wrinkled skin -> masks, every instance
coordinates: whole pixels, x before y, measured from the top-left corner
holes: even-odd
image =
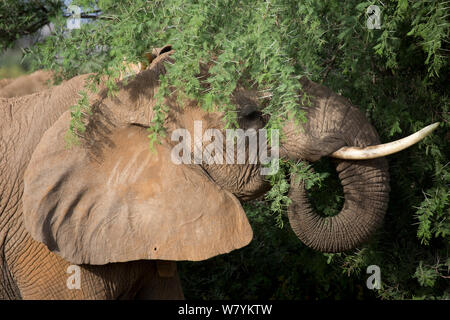
[[[66,271],[70,263],[50,252],[46,246],[32,239],[23,226],[22,218],[23,210],[21,200],[23,189],[23,174],[32,152],[47,128],[53,124],[61,114],[77,101],[79,92],[84,83],[85,75],[70,80],[52,89],[17,99],[1,99],[0,117],[4,120],[0,125],[0,177],[0,188],[1,192],[0,205],[0,299],[128,299],[132,298],[179,299],[183,297],[179,280],[173,265],[158,264],[153,261],[137,261],[126,263],[116,263],[105,266],[82,266],[81,290],[68,290],[66,284],[68,275]]]
[[[0,97],[6,98],[19,97],[39,92],[50,88],[53,84],[53,78],[54,74],[50,71],[38,70],[33,73],[10,79],[8,78],[4,79],[0,79]],[[126,76],[138,73],[140,71],[145,69],[146,65],[141,63],[137,64],[125,63],[125,60],[123,65],[127,65],[125,71],[121,74],[120,79],[124,78]],[[154,54],[147,53],[146,58],[149,63],[154,58]]]
[[[51,87],[53,73],[49,71],[44,71],[40,70],[33,73],[29,75],[24,75],[14,79],[4,79],[0,80],[0,97],[6,98],[19,97],[31,94],[45,90]]]
[[[165,102],[170,107],[165,124],[169,133],[153,154],[148,151],[147,128],[152,118],[159,75],[165,71],[163,62],[170,59],[170,52],[162,52],[150,67],[121,89],[116,97],[107,97],[104,91],[89,97],[93,108],[93,115],[86,119],[86,131],[81,137],[81,145],[67,150],[63,140],[70,121],[69,106],[75,104],[86,77],[79,76],[47,91],[16,99],[2,99],[0,107],[0,189],[2,197],[0,204],[0,298],[53,299],[183,298],[174,262],[163,260],[203,260],[247,245],[253,236],[239,201],[251,200],[265,193],[271,187],[260,173],[260,165],[239,165],[174,165],[170,159],[170,149],[179,142],[170,140],[172,130],[185,127],[193,135],[194,120],[202,120],[203,132],[210,127],[224,130],[223,114],[219,112],[205,112],[193,101],[179,102],[173,94]],[[298,237],[309,246],[327,252],[348,250],[364,242],[381,223],[388,199],[388,169],[384,159],[363,161],[338,161],[337,170],[344,186],[346,201],[341,213],[334,217],[323,219],[311,210],[301,183],[291,177],[289,220]],[[380,143],[376,132],[360,112],[346,100],[323,87],[302,78],[303,89],[313,97],[313,105],[305,109],[309,120],[302,131],[291,121],[282,129],[285,137],[280,146],[280,157],[315,161],[330,154],[344,145],[363,146]],[[237,89],[233,97],[238,113],[240,128],[262,128],[267,120],[259,111],[258,95],[256,91]],[[66,269],[71,263],[82,267],[81,290],[68,290]]]

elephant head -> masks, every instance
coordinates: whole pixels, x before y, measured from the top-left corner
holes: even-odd
[[[170,46],[158,50],[149,68],[121,87],[117,95],[93,94],[89,97],[93,112],[86,120],[86,130],[81,136],[81,146],[67,148],[63,139],[70,123],[70,111],[65,112],[44,135],[32,156],[24,176],[24,223],[33,238],[45,244],[51,251],[76,264],[101,264],[146,259],[175,260],[201,260],[245,246],[252,239],[252,231],[239,201],[255,198],[267,191],[270,186],[260,173],[261,167],[259,163],[229,164],[175,164],[170,156],[178,141],[171,141],[171,133],[182,127],[195,136],[195,121],[202,121],[201,135],[209,129],[224,129],[223,112],[206,112],[194,101],[177,99],[174,93],[164,100],[169,109],[165,122],[168,134],[152,153],[149,149],[148,128],[155,115],[155,94],[159,86],[159,76],[165,72],[164,63],[173,63]],[[381,222],[386,209],[388,198],[388,170],[385,159],[348,160],[344,158],[372,158],[367,153],[379,155],[379,139],[376,132],[361,113],[346,100],[323,87],[302,78],[303,89],[313,97],[312,106],[304,107],[309,121],[301,128],[288,121],[283,128],[280,157],[315,161],[324,156],[338,156],[337,170],[343,185],[346,199],[341,213],[331,218],[321,218],[310,209],[303,186],[293,178],[290,194],[293,203],[289,209],[290,223],[299,238],[311,247],[324,251],[340,251],[350,249],[365,240]],[[268,120],[260,111],[257,91],[238,88],[232,98],[237,107],[239,126],[244,129],[262,129]],[[358,147],[373,146],[366,150],[344,149],[345,146]],[[197,145],[194,138],[191,143],[195,151]]]

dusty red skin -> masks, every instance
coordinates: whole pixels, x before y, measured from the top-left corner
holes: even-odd
[[[89,96],[93,113],[86,121],[86,131],[81,136],[81,146],[67,149],[63,138],[71,119],[67,109],[77,101],[86,76],[77,77],[51,89],[19,98],[0,99],[0,193],[0,298],[55,299],[179,298],[183,297],[174,262],[161,262],[161,260],[201,260],[247,245],[252,237],[252,232],[239,201],[254,199],[268,190],[269,184],[259,173],[260,165],[185,165],[176,167],[169,159],[168,154],[173,143],[169,141],[172,129],[183,128],[192,131],[194,121],[203,120],[203,130],[210,128],[223,129],[222,113],[204,111],[193,101],[185,101],[182,109],[173,95],[165,101],[170,108],[166,123],[169,138],[158,147],[156,155],[149,153],[146,128],[153,116],[154,98],[160,74],[165,72],[163,61],[170,59],[170,47],[159,51],[149,68],[136,76],[113,97],[107,97],[104,91]],[[290,222],[298,237],[308,245],[323,251],[345,250],[361,243],[379,226],[386,208],[389,188],[387,167],[384,158],[367,162],[341,161],[337,168],[344,187],[346,203],[340,215],[327,220],[320,218],[310,210],[302,188],[293,181],[290,194],[293,201],[289,211]],[[324,87],[302,79],[304,90],[313,97],[312,106],[304,107],[309,120],[302,131],[289,121],[283,129],[285,139],[281,143],[280,157],[315,161],[346,145],[363,146],[379,143],[377,133],[360,112],[347,101]],[[238,88],[233,99],[238,108],[240,126],[262,128],[267,119],[243,110],[250,107],[258,110],[257,92]],[[82,279],[81,290],[69,290],[66,285],[68,265],[81,264]]]

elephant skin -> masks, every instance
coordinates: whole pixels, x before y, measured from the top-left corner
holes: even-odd
[[[160,75],[165,73],[164,63],[174,63],[170,46],[159,49],[147,70],[141,72],[125,84],[121,84],[116,96],[108,96],[105,89],[88,95],[93,114],[85,117],[86,130],[80,134],[80,145],[67,148],[64,137],[70,124],[70,106],[75,105],[88,75],[78,76],[48,90],[17,98],[0,98],[0,298],[15,299],[119,299],[148,298],[179,299],[183,296],[174,261],[184,260],[199,261],[243,247],[252,240],[252,231],[240,202],[257,198],[269,190],[270,184],[260,172],[261,164],[173,164],[169,154],[176,143],[169,138],[174,130],[184,128],[193,134],[195,121],[202,121],[202,133],[212,128],[224,131],[223,112],[206,112],[194,101],[176,98],[176,94],[169,95],[164,102],[169,108],[165,121],[167,134],[151,153],[148,147],[148,128],[153,117]],[[340,214],[331,218],[322,218],[311,210],[301,183],[291,177],[289,220],[299,239],[315,249],[327,252],[348,250],[363,243],[380,225],[388,202],[389,180],[386,160],[382,158],[362,162],[338,160],[337,169],[344,187],[345,204]],[[301,82],[305,92],[312,97],[312,106],[298,105],[307,112],[308,121],[301,130],[291,120],[284,125],[280,150],[280,157],[313,161],[329,155],[343,146],[366,146],[379,143],[378,135],[361,112],[345,99],[326,88],[303,78]],[[243,128],[262,129],[267,122],[267,117],[261,113],[259,91],[237,87],[232,98],[237,108],[239,125]],[[79,265],[81,270],[81,289],[69,289],[67,285],[69,265]]]
[[[6,98],[19,97],[35,93],[44,90],[48,89],[51,85],[53,74],[52,72],[48,71],[39,70],[29,75],[24,75],[14,79],[0,79],[0,97]]]

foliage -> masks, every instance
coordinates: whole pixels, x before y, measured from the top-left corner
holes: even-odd
[[[294,177],[298,181],[304,181],[305,187],[309,191],[314,185],[322,186],[322,181],[329,175],[327,172],[315,173],[312,168],[312,166],[302,161],[295,163],[289,160],[280,160],[280,168],[276,174],[269,176],[269,180],[272,187],[270,191],[266,194],[265,199],[268,200],[270,207],[270,211],[275,215],[276,225],[281,228],[283,228],[284,224],[283,216],[291,202],[287,194],[289,187],[288,177]]]
[[[42,27],[51,22],[55,16],[59,15],[64,3],[58,0],[35,0],[31,1],[15,0],[0,0],[0,52],[12,46],[14,41],[25,35],[31,35],[38,31]]]
[[[30,69],[29,61],[27,59],[23,59],[23,55],[21,50],[15,49],[16,50],[10,49],[4,52],[0,57],[0,79],[5,78],[15,78],[22,75],[26,74]]]
[[[290,228],[286,227],[281,229],[273,224],[273,214],[265,202],[258,201],[244,204],[244,208],[251,223],[254,234],[252,242],[245,248],[201,262],[184,262],[178,264],[186,297],[198,299],[230,299],[234,300],[247,299],[315,300],[324,299],[331,300],[352,299],[376,299],[375,293],[365,287],[365,273],[350,276],[342,274],[341,265],[334,263],[330,263],[325,255],[309,248],[300,242]]]
[[[65,138],[66,142],[68,146],[75,145],[79,144],[79,140],[78,140],[76,135],[84,133],[86,129],[85,127],[84,120],[92,114],[88,98],[88,95],[86,91],[82,91],[78,94],[80,95],[80,99],[78,100],[78,104],[71,107],[71,121],[69,129],[66,133]]]
[[[355,251],[338,254],[322,254],[309,249],[300,243],[286,225],[287,192],[292,164],[281,163],[281,173],[271,178],[273,187],[266,199],[245,206],[256,237],[249,247],[199,263],[181,263],[181,269],[187,298],[272,298],[301,299],[354,298],[411,299],[449,299],[449,239],[450,229],[449,184],[450,180],[449,163],[449,38],[448,1],[388,0],[384,1],[242,0],[167,0],[145,1],[79,0],[84,12],[99,11],[99,18],[92,23],[83,24],[81,29],[67,31],[62,13],[54,18],[55,33],[29,52],[38,67],[52,68],[67,78],[88,71],[96,72],[93,83],[104,75],[108,78],[108,86],[113,90],[115,80],[122,70],[124,57],[131,62],[138,62],[149,48],[172,44],[176,63],[168,67],[168,75],[162,78],[157,115],[149,129],[150,140],[156,143],[164,131],[163,125],[165,110],[161,99],[173,86],[178,94],[199,100],[207,111],[216,105],[227,114],[227,125],[233,125],[235,121],[234,107],[228,97],[238,84],[253,86],[270,94],[262,103],[265,113],[271,116],[270,127],[276,128],[289,116],[304,122],[303,114],[295,110],[301,88],[297,80],[301,74],[324,84],[361,107],[378,131],[382,142],[405,136],[435,121],[441,121],[440,128],[432,135],[413,147],[389,157],[391,184],[390,202],[384,225],[368,243]],[[324,160],[313,165],[316,175],[306,166],[296,168],[310,185],[312,202],[323,215],[335,215],[343,204],[342,191],[331,162]],[[365,268],[371,264],[381,267],[382,288],[374,293],[365,288]],[[381,8],[381,29],[368,29],[366,10],[373,3]],[[200,63],[210,63],[211,77],[207,80],[197,78]]]

